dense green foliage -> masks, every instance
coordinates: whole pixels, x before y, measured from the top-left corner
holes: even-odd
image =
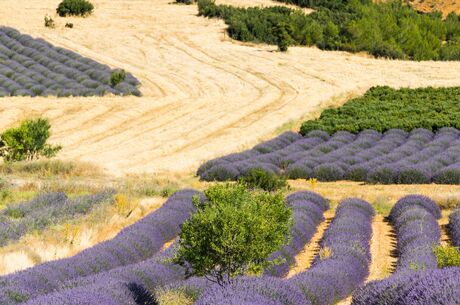
[[[397,90],[389,87],[372,87],[361,97],[351,99],[339,108],[327,109],[323,111],[318,119],[307,121],[302,124],[300,132],[304,135],[310,131],[319,129],[332,133],[340,130],[344,130],[356,133],[366,129],[372,129],[382,132],[394,128],[402,129],[409,131],[418,128],[424,128],[435,131],[443,127],[454,127],[460,130],[460,87],[442,88],[435,88],[401,89]]]
[[[63,17],[70,16],[81,16],[83,17],[88,15],[92,13],[94,9],[94,8],[93,4],[86,0],[63,0],[58,6],[56,10],[59,15],[59,16]]]
[[[224,5],[217,5],[211,0],[198,0],[199,14],[203,16],[223,18],[228,25],[228,32],[232,38],[243,41],[261,42],[270,44],[279,45],[280,37],[279,25],[282,24],[287,30],[289,44],[300,45],[315,45],[322,49],[333,50],[344,50],[353,52],[366,51],[376,56],[401,59],[424,60],[460,60],[460,16],[452,13],[444,21],[440,13],[422,14],[418,13],[409,6],[396,0],[387,2],[375,3],[369,0],[332,1],[326,0],[289,0],[285,2],[314,7],[318,10],[308,15],[300,10],[293,10],[285,7],[251,8],[240,8]]]
[[[18,161],[38,159],[41,155],[48,158],[55,156],[61,148],[60,146],[53,146],[46,143],[50,135],[50,125],[47,119],[40,118],[33,120],[24,120],[19,127],[7,129],[7,130],[0,134],[0,157],[3,157],[5,161]]]
[[[114,70],[111,74],[110,82],[112,87],[114,87],[125,80],[126,78],[126,71],[122,69],[116,69],[118,70]]]
[[[460,251],[458,248],[451,246],[439,246],[434,249],[434,252],[437,258],[438,266],[439,268],[452,267],[460,267]]]
[[[277,175],[273,173],[270,173],[262,169],[255,168],[250,170],[247,174],[240,179],[240,182],[250,189],[261,189],[270,192],[276,191],[287,187],[288,186],[286,178]]]
[[[286,204],[282,193],[272,194],[264,192],[251,192],[244,185],[238,184],[212,185],[205,193],[207,199],[204,203],[196,197],[194,203],[198,211],[192,215],[191,219],[183,224],[179,242],[179,248],[174,262],[187,268],[187,275],[204,276],[221,285],[230,283],[235,276],[251,273],[260,273],[266,267],[274,263],[267,260],[271,254],[289,242],[292,211]]]

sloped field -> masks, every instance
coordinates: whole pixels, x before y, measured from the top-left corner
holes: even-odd
[[[228,39],[221,21],[196,17],[196,6],[171,5],[169,0],[149,1],[145,0],[125,1],[95,0],[95,15],[85,19],[75,18],[63,19],[56,17],[57,28],[53,30],[43,27],[43,16],[48,13],[53,15],[59,1],[49,0],[13,1],[4,0],[0,14],[1,25],[13,27],[23,33],[42,38],[55,45],[69,49],[113,68],[118,67],[130,72],[141,82],[142,97],[40,98],[19,97],[3,99],[0,104],[0,128],[11,125],[26,116],[43,114],[50,118],[53,128],[53,143],[61,143],[64,148],[60,156],[66,159],[78,159],[94,162],[113,173],[140,172],[192,172],[203,161],[245,148],[271,136],[276,129],[286,123],[309,115],[321,105],[343,102],[338,97],[363,92],[372,85],[411,86],[460,86],[460,63],[409,62],[381,60],[339,52],[325,52],[312,48],[291,48],[287,55],[274,52],[274,47],[245,45]],[[74,30],[64,29],[66,21],[74,22]]]
[[[27,35],[24,35],[12,28],[6,27],[0,27],[0,97],[15,96],[91,96],[98,95],[102,96],[108,93],[119,95],[141,94],[136,87],[140,83],[130,74],[126,74],[126,79],[117,84],[111,84],[111,76],[115,71],[106,66],[62,48],[57,48],[41,39],[35,39]]]
[[[285,200],[293,209],[292,242],[273,254],[272,258],[285,258],[285,263],[259,277],[243,277],[224,287],[215,285],[203,278],[186,279],[184,267],[172,264],[166,259],[173,256],[175,249],[170,242],[180,233],[180,225],[193,213],[192,196],[201,194],[192,190],[182,190],[171,196],[163,207],[123,230],[114,238],[90,248],[72,257],[47,263],[0,278],[0,299],[3,304],[110,304],[153,304],[153,298],[149,293],[161,287],[172,290],[183,287],[197,296],[195,304],[206,305],[258,304],[289,305],[332,305],[353,295],[353,304],[423,304],[427,305],[456,304],[459,300],[459,268],[439,269],[433,247],[441,244],[441,210],[437,203],[425,196],[411,195],[403,197],[390,209],[388,228],[394,230],[394,237],[376,236],[375,225],[382,219],[375,215],[375,208],[364,200],[353,198],[341,200],[334,213],[326,199],[312,192],[297,192],[289,195]],[[382,269],[380,256],[387,257],[390,249],[376,250],[374,246],[376,238],[390,243],[395,256],[393,274],[375,274],[375,267]],[[457,246],[458,235],[455,229],[458,225],[457,211],[449,214],[448,226],[453,229],[449,240]],[[311,250],[310,242],[318,246],[310,255],[311,263],[306,263],[300,260],[302,248]]]

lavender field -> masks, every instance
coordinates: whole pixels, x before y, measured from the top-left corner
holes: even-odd
[[[22,202],[18,204],[8,204],[5,209],[0,211],[0,246],[4,246],[8,243],[19,239],[26,234],[35,231],[41,232],[46,228],[89,213],[92,209],[104,203],[113,202],[114,190],[107,190],[91,195],[80,196],[73,198],[68,198],[63,192],[41,194],[29,201]]]
[[[232,283],[223,287],[199,277],[186,278],[184,268],[170,261],[176,250],[175,240],[180,232],[181,225],[196,210],[191,198],[197,196],[202,203],[204,198],[202,193],[192,190],[182,190],[172,195],[162,207],[131,226],[124,229],[114,238],[88,249],[73,257],[50,262],[22,271],[0,277],[0,303],[5,305],[16,304],[40,305],[51,304],[71,305],[90,304],[118,305],[141,304],[158,304],[155,298],[156,291],[187,291],[195,296],[193,304],[200,305],[268,305],[331,305],[353,294],[353,304],[443,304],[447,305],[460,303],[460,268],[438,269],[432,247],[439,244],[441,231],[438,222],[441,215],[439,206],[429,198],[417,195],[411,195],[400,199],[393,207],[388,217],[396,236],[396,254],[398,259],[393,274],[384,280],[366,283],[372,261],[371,251],[372,223],[375,213],[373,208],[368,202],[355,198],[344,199],[338,205],[333,219],[327,226],[318,244],[319,248],[310,266],[290,277],[286,276],[291,267],[297,264],[296,257],[311,240],[319,225],[325,221],[324,213],[330,209],[329,202],[318,194],[306,191],[293,193],[286,197],[286,203],[292,207],[293,215],[292,238],[289,244],[271,255],[271,260],[280,257],[285,259],[283,264],[268,270],[260,277],[239,277]],[[450,222],[453,244],[458,241],[459,218],[457,210],[451,213]]]
[[[299,134],[292,132],[287,132],[269,141],[257,145],[252,149],[211,160],[203,164],[198,170],[197,175],[204,181],[218,181],[235,180],[244,175],[252,168],[260,168],[272,173],[285,176],[290,179],[309,178],[316,178],[320,181],[330,181],[347,180],[386,184],[424,184],[428,183],[451,184],[460,184],[460,131],[453,128],[442,128],[436,132],[423,129],[415,129],[410,132],[397,129],[390,130],[382,134],[372,130],[366,130],[356,134],[340,131],[330,135],[323,131],[311,131],[303,137]]]
[[[141,95],[137,88],[140,84],[138,80],[128,72],[124,81],[112,86],[111,81],[111,75],[114,70],[107,66],[68,50],[53,46],[44,40],[25,35],[12,28],[0,26],[0,97],[17,96],[57,96],[61,97],[74,96],[101,96],[109,93],[117,95]]]

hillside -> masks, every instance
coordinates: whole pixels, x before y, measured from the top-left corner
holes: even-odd
[[[64,148],[60,156],[65,159],[78,159],[97,163],[110,172],[118,174],[129,172],[192,172],[205,160],[249,147],[260,140],[269,138],[279,127],[312,114],[322,105],[345,102],[343,97],[360,93],[374,85],[407,86],[460,86],[460,63],[387,61],[341,52],[326,52],[313,48],[291,48],[287,54],[274,53],[275,47],[245,45],[228,39],[223,21],[205,19],[196,16],[197,6],[171,5],[169,0],[149,1],[145,0],[127,1],[97,0],[95,14],[87,19],[69,18],[75,25],[73,30],[63,28],[66,20],[56,17],[57,28],[53,30],[43,27],[43,18],[47,13],[53,15],[58,0],[38,0],[22,1],[4,0],[0,14],[3,25],[14,27],[24,33],[43,38],[53,44],[70,49],[104,64],[124,68],[140,80],[143,97],[65,98],[32,98],[24,97],[1,99],[0,106],[2,117],[0,128],[11,125],[28,116],[43,114],[50,118],[53,128],[52,142],[62,144]]]

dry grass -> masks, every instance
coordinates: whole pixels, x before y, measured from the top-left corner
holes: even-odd
[[[155,296],[157,301],[159,305],[191,305],[195,302],[194,301],[191,297],[189,297],[185,291],[181,289],[166,289],[164,290],[160,289],[155,292]]]
[[[439,185],[435,184],[417,185],[374,185],[357,182],[344,181],[332,182],[317,182],[313,184],[305,180],[293,180],[289,182],[293,191],[304,190],[308,190],[316,192],[336,203],[346,198],[353,197],[359,198],[370,202],[376,209],[379,213],[384,215],[389,212],[394,203],[403,196],[411,194],[418,194],[427,196],[433,199],[444,209],[450,209],[460,204],[460,185]]]
[[[322,51],[315,48],[293,47],[285,54],[274,52],[275,46],[258,45],[248,46],[228,39],[222,20],[198,18],[196,5],[182,6],[169,4],[172,0],[158,0],[153,3],[149,0],[125,1],[94,0],[95,13],[87,18],[55,19],[57,26],[54,30],[43,27],[43,15],[56,13],[57,0],[33,0],[25,1],[3,0],[0,15],[3,24],[69,49],[108,65],[125,69],[141,80],[143,97],[43,98],[17,97],[4,100],[0,106],[0,128],[14,124],[24,117],[43,115],[49,118],[53,128],[51,142],[63,145],[63,149],[59,156],[66,160],[90,161],[108,172],[121,176],[125,173],[192,172],[204,161],[249,147],[270,136],[281,126],[304,117],[320,105],[336,97],[353,92],[362,92],[373,85],[408,86],[460,86],[460,62],[412,62],[375,59],[343,52]],[[63,27],[68,20],[76,25],[70,30]],[[254,0],[256,4],[271,5],[269,0]]]
[[[0,173],[4,175],[8,175],[32,177],[38,177],[42,178],[51,177],[65,178],[72,177],[90,177],[95,178],[104,176],[102,170],[97,165],[86,162],[65,161],[57,159],[52,159],[48,160],[44,160],[15,162],[11,163],[0,163]]]

